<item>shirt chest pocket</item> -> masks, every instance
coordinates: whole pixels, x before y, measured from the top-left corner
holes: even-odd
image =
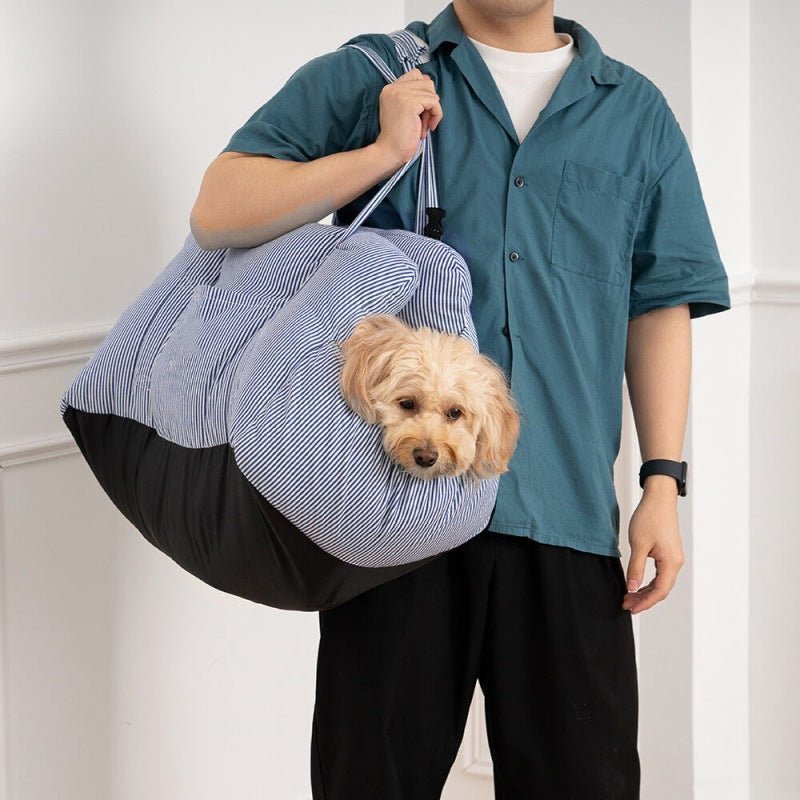
[[[550,253],[550,261],[553,266],[609,283],[622,285],[626,283],[644,184],[636,179],[570,160],[565,160],[555,206]]]

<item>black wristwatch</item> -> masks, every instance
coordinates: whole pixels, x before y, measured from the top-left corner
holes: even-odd
[[[639,483],[641,488],[644,488],[644,481],[647,476],[654,474],[663,474],[672,476],[676,479],[679,496],[686,496],[686,486],[688,466],[687,461],[677,461],[666,459],[651,459],[643,463],[639,472]]]

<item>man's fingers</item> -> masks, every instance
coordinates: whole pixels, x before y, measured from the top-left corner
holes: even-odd
[[[398,77],[395,82],[400,81],[416,80],[423,77],[423,73],[419,69],[415,67],[405,72]]]
[[[397,78],[395,82],[400,81],[405,81],[424,80],[428,82],[433,86],[434,82],[431,76],[425,74],[419,69],[416,67],[405,72]]]
[[[435,130],[443,116],[440,99],[437,93],[434,80],[417,68],[413,68],[382,88],[380,97],[389,96],[401,98],[404,103],[413,103],[421,122],[420,138],[424,138],[429,130]]]
[[[677,579],[677,574],[683,561],[675,560],[656,560],[656,576],[649,584],[638,591],[629,593],[624,599],[623,608],[633,613],[637,613],[648,609],[668,596]]]
[[[431,115],[430,111],[426,109],[421,116],[421,138],[425,138],[427,134],[428,129],[429,125],[429,120]]]
[[[627,587],[630,592],[637,590],[643,579],[648,552],[642,547],[634,547],[628,564],[627,575]]]
[[[656,560],[656,573],[655,582],[653,588],[653,594],[657,598],[652,602],[657,602],[667,596],[673,587],[677,579],[677,575],[679,568],[679,562],[669,559],[663,560]]]

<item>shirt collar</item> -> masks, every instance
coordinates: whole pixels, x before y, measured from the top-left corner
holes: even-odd
[[[572,35],[578,55],[597,84],[621,84],[623,80],[620,70],[602,51],[596,39],[584,27],[574,20],[554,15],[554,30]],[[450,42],[458,46],[464,37],[464,33],[455,11],[451,0],[445,8],[431,20],[427,27],[427,38],[431,55],[444,42]]]

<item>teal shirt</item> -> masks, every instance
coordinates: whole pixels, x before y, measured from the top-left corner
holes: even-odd
[[[487,65],[463,32],[451,3],[429,23],[414,20],[405,27],[429,42],[431,60],[418,68],[433,78],[444,116],[432,135],[440,206],[446,209],[442,240],[460,252],[470,269],[474,293],[471,308],[481,350],[504,368],[522,415],[521,435],[508,472],[502,475],[489,530],[619,558],[619,508],[612,476],[621,436],[622,390],[628,319],[654,309],[688,303],[691,319],[730,309],[728,282],[714,237],[687,141],[662,92],[645,75],[604,54],[590,32],[573,20],[554,16],[554,30],[572,35],[578,51],[529,133],[521,143]],[[354,47],[326,53],[307,62],[233,134],[226,150],[304,161],[368,145],[379,135],[379,94],[385,83],[377,69]],[[419,163],[409,170],[367,220],[365,226],[413,230]],[[371,32],[347,40],[372,46],[398,76],[403,71],[388,37]],[[348,224],[384,182],[337,210],[337,223]]]

